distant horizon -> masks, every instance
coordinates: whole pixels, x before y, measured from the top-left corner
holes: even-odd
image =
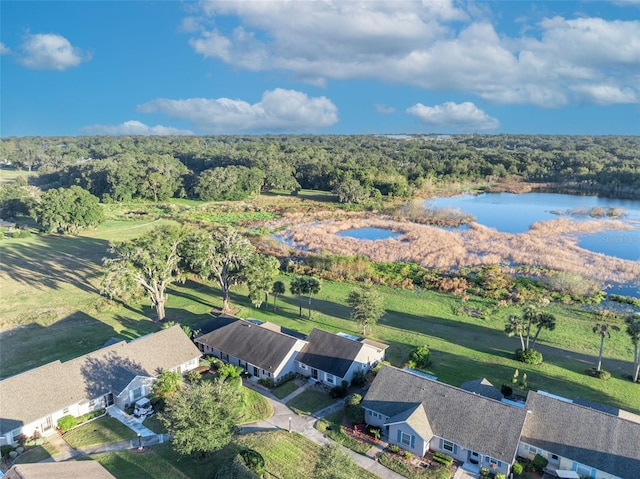
[[[441,129],[450,134],[496,134],[584,136],[638,136],[640,127],[640,0],[598,0],[469,2],[453,0],[344,1],[340,0],[186,1],[94,1],[88,2],[3,0],[0,22],[0,81],[3,87],[0,108],[0,137],[126,136],[169,135],[197,136],[286,134],[345,135],[423,134]]]

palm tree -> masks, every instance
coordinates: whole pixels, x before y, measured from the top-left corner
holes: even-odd
[[[634,345],[634,367],[632,377],[633,382],[637,382],[640,375],[640,353],[639,349],[640,341],[640,313],[638,313],[629,316],[624,320],[627,325],[626,333],[631,337],[632,344]]]
[[[534,323],[537,326],[537,330],[533,339],[531,346],[531,348],[534,348],[537,342],[538,337],[542,329],[553,331],[556,326],[556,318],[552,315],[548,313],[542,312],[538,312],[535,316]]]
[[[278,296],[285,293],[286,287],[285,289],[285,284],[281,281],[276,281],[273,285],[271,291],[274,297],[274,303],[273,307],[274,313],[276,310],[276,301]]]
[[[601,372],[601,364],[603,352],[605,337],[611,337],[611,331],[620,331],[619,327],[615,325],[611,325],[606,323],[596,323],[593,329],[593,333],[600,335],[601,339],[598,362],[597,367],[597,372]]]

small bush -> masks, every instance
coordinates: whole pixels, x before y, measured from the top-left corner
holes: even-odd
[[[490,472],[488,468],[484,467],[482,467],[480,471],[480,478],[483,479],[488,479],[490,476]]]
[[[494,479],[506,479],[506,478],[505,474],[501,473],[497,473],[496,475],[495,473]]]
[[[386,366],[391,366],[391,363],[387,361],[380,361],[372,370],[372,371],[374,374],[378,374],[377,373],[382,367],[383,366],[388,365]]]
[[[548,460],[542,456],[538,454],[536,454],[533,460],[533,465],[538,473],[542,473],[544,468],[548,465]]]
[[[194,370],[190,370],[185,376],[186,381],[190,383],[191,384],[195,384],[199,382],[202,378],[200,373]]]
[[[258,383],[266,387],[271,389],[275,387],[275,384],[272,378],[264,378],[258,380]]]
[[[451,471],[445,468],[441,468],[437,470],[435,477],[435,479],[451,479],[452,475]]]
[[[592,371],[591,369],[591,374],[594,378],[595,377],[604,381],[611,379],[611,375],[612,374],[607,371],[603,370],[598,371],[594,369]]]
[[[519,476],[523,473],[524,469],[523,465],[518,462],[517,462],[513,464],[512,471],[515,477]]]
[[[359,394],[353,394],[346,402],[344,407],[344,411],[345,415],[350,422],[354,424],[360,424],[364,422],[364,410],[360,404],[362,400],[362,396]]]
[[[398,454],[400,450],[400,448],[399,446],[394,444],[389,447],[391,451],[392,452]]]
[[[534,349],[530,348],[523,351],[520,348],[516,350],[515,355],[517,360],[523,362],[527,364],[536,365],[543,363],[543,358],[542,354],[538,351]]]
[[[242,367],[231,364],[227,364],[223,363],[222,365],[218,366],[217,370],[220,378],[224,379],[228,377],[233,378],[240,377],[240,376],[244,370]]]
[[[28,439],[28,437],[24,434],[19,434],[15,439],[17,443],[18,443],[20,447],[24,447]]]
[[[9,457],[12,459],[14,459],[18,456],[18,452],[15,450],[13,450],[9,452]]]
[[[513,392],[513,390],[511,386],[504,384],[503,384],[501,388],[501,393],[507,398],[512,396]]]
[[[75,417],[71,415],[67,415],[60,418],[57,423],[58,424],[58,428],[62,430],[63,432],[71,429],[78,425],[78,419]]]
[[[358,370],[354,375],[351,382],[352,386],[361,387],[362,387],[366,384],[367,380],[366,378],[366,374],[364,370]]]
[[[410,361],[419,369],[423,369],[427,368],[430,362],[429,358],[430,354],[428,347],[424,346],[420,346],[413,351],[410,356]]]
[[[342,398],[346,396],[348,388],[348,382],[343,380],[340,386],[336,386],[330,389],[330,395],[334,398]]]
[[[243,459],[247,467],[253,471],[256,474],[261,477],[265,474],[265,461],[262,455],[258,452],[252,449],[243,449],[239,454]]]
[[[445,465],[446,466],[452,465],[454,460],[453,457],[445,453],[441,452],[435,452],[433,455],[433,460],[440,463]]]
[[[411,455],[412,456],[410,452],[409,451],[405,451],[403,455],[406,460],[407,460],[411,459]]]
[[[4,445],[0,446],[0,454],[2,458],[4,458],[8,457],[10,452],[13,451],[13,446],[9,445]]]

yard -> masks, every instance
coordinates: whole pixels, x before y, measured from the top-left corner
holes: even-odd
[[[98,444],[117,442],[134,439],[138,436],[132,430],[115,419],[110,417],[102,417],[67,432],[63,436],[66,442],[73,448],[81,448]]]
[[[295,391],[300,387],[295,380],[290,380],[285,383],[274,388],[269,391],[279,399],[283,399],[290,394]]]
[[[336,402],[336,399],[332,398],[327,392],[314,389],[308,389],[303,392],[289,401],[287,404],[297,415],[309,415],[331,405]]]
[[[357,439],[346,433],[343,424],[344,414],[342,409],[337,411],[317,421],[315,427],[324,434],[340,444],[360,454],[365,454],[372,448],[372,442]]]
[[[242,385],[243,398],[243,402],[242,406],[243,410],[239,424],[246,424],[266,419],[273,416],[274,412],[273,408],[266,398],[257,392],[243,386]]]
[[[174,452],[168,443],[151,447],[143,454],[130,450],[94,455],[93,459],[97,460],[118,479],[198,479],[212,477],[217,469],[236,454],[239,449],[246,447],[256,450],[264,457],[268,477],[283,479],[295,479],[311,477],[320,447],[299,434],[282,431],[252,433],[236,437],[232,443],[209,459],[201,462],[196,462],[187,457],[181,456]],[[354,472],[354,478],[373,479],[377,477],[363,469],[357,468]]]

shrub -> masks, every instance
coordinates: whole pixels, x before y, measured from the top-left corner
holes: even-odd
[[[440,463],[445,465],[446,466],[452,465],[454,460],[453,457],[445,453],[441,452],[435,452],[433,455],[433,460]]]
[[[411,454],[409,451],[405,451],[404,454],[403,453],[405,459],[408,460],[410,459],[412,455]]]
[[[235,378],[240,376],[244,370],[242,367],[231,364],[227,364],[223,363],[222,365],[218,366],[217,370],[219,375],[221,379],[230,378]]]
[[[330,395],[334,398],[342,398],[346,396],[348,388],[348,382],[343,380],[340,386],[336,386],[330,389]]]
[[[60,418],[57,423],[58,424],[58,428],[62,430],[63,432],[71,429],[78,425],[78,419],[75,417],[71,415],[67,415]]]
[[[513,392],[513,390],[511,386],[504,384],[503,384],[501,388],[501,393],[507,398],[512,396]]]
[[[523,465],[518,462],[517,462],[513,464],[512,471],[513,473],[516,477],[519,476],[523,473],[524,469]]]
[[[428,367],[429,363],[430,363],[429,358],[430,353],[428,347],[424,346],[420,346],[413,351],[410,356],[410,361],[412,361],[415,366],[420,369],[424,369]]]
[[[544,468],[548,465],[548,460],[542,456],[538,454],[536,454],[533,460],[533,465],[538,473],[542,473]]]
[[[373,437],[377,440],[379,440],[381,436],[381,430],[378,428],[370,428],[370,432]]]
[[[394,444],[395,445],[391,445],[390,448],[391,452],[398,454],[400,450],[400,447],[399,446]]]
[[[242,385],[242,378],[238,377],[231,377],[226,380],[226,382],[236,389],[240,389]]]
[[[360,404],[362,400],[362,396],[359,394],[353,394],[346,402],[344,407],[344,411],[346,418],[354,424],[360,424],[364,422],[364,410]]]
[[[451,479],[452,475],[451,471],[445,468],[442,468],[438,469],[435,475],[435,479]]]
[[[186,381],[192,384],[199,382],[202,378],[200,373],[194,370],[190,370],[185,376]]]
[[[490,473],[488,468],[484,467],[482,467],[480,471],[480,475],[481,479],[487,479],[490,477]]]
[[[3,458],[9,457],[8,456],[11,451],[13,451],[13,446],[9,445],[3,445],[1,446],[0,447],[0,456]]]
[[[501,473],[497,473],[496,475],[495,473],[494,479],[506,479],[506,478],[505,474]]]
[[[387,361],[380,361],[372,370],[372,371],[375,375],[380,370],[382,366],[387,365],[387,366],[391,366],[391,363]]]
[[[28,439],[28,437],[24,434],[19,434],[15,439],[17,443],[18,443],[20,447],[24,447]]]
[[[264,378],[258,380],[258,383],[270,389],[275,387],[275,384],[272,378]]]
[[[543,358],[542,354],[538,351],[532,348],[526,349],[524,351],[518,348],[515,353],[516,359],[527,364],[536,365],[543,363]]]
[[[262,455],[258,452],[252,449],[247,449],[242,450],[239,454],[243,459],[247,467],[259,476],[262,477],[265,472],[265,461]]]
[[[354,375],[351,382],[352,386],[361,387],[362,387],[366,384],[367,380],[366,378],[366,374],[364,370],[358,370]]]
[[[9,452],[9,456],[11,459],[15,459],[18,455],[18,452],[14,450],[13,450]]]
[[[594,369],[590,372],[592,376],[605,381],[610,379],[612,374],[607,371],[603,370],[598,371]]]

